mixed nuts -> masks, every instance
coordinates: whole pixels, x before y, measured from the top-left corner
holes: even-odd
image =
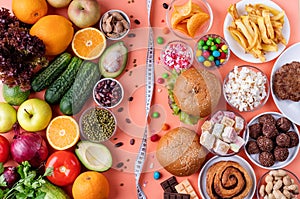
[[[118,11],[111,11],[113,12],[108,12],[103,15],[103,19],[101,21],[101,25],[103,33],[109,38],[113,38],[115,39],[119,38],[128,32],[128,31],[130,27],[129,21],[127,20],[125,16]]]

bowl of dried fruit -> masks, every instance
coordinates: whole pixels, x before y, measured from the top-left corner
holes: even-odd
[[[80,117],[79,121],[80,131],[80,136],[81,140],[87,140],[92,142],[99,143],[109,140],[115,133],[117,129],[117,121],[115,116],[110,110],[103,107],[94,106],[96,107],[91,107],[85,110]]]
[[[130,20],[126,13],[120,10],[110,10],[108,11],[101,16],[99,27],[100,25],[100,30],[104,33],[107,38],[111,40],[119,40],[126,36],[130,29]]]
[[[124,94],[123,86],[121,84],[118,80],[111,78],[103,78],[96,83],[93,90],[93,98],[96,104],[99,106],[107,108],[113,108],[120,104],[123,98]]]

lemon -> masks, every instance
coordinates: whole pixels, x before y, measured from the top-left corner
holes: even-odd
[[[9,104],[14,106],[18,106],[23,102],[28,99],[28,98],[30,94],[30,90],[24,91],[21,90],[19,86],[11,87],[8,86],[4,84],[2,90],[2,94],[5,101]]]

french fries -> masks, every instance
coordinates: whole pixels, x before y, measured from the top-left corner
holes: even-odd
[[[242,46],[246,53],[251,53],[255,58],[260,59],[261,63],[266,61],[264,54],[271,51],[278,51],[278,44],[281,43],[286,45],[286,41],[282,33],[282,30],[284,22],[284,17],[285,13],[268,6],[261,4],[251,4],[245,5],[245,11],[248,13],[245,15],[239,15],[236,8],[236,4],[232,4],[228,9],[228,12],[231,16],[233,20],[231,24],[228,29],[232,37]]]

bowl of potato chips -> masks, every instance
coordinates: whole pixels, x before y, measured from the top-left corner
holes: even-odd
[[[173,0],[169,6],[166,14],[166,18],[167,24],[171,31],[178,37],[182,39],[189,39],[196,40],[198,39],[209,31],[212,25],[213,21],[213,13],[211,8],[209,4],[206,0]]]

